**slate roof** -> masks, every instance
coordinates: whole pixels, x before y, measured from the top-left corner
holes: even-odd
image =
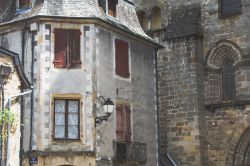
[[[118,0],[117,17],[115,18],[106,15],[100,8],[98,4],[98,0],[34,0],[33,7],[27,10],[22,11],[18,11],[14,13],[9,12],[4,19],[0,26],[9,23],[19,21],[21,20],[39,16],[47,16],[54,17],[52,16],[60,17],[64,17],[87,18],[95,18],[100,19],[104,21],[128,32],[141,37],[152,42],[154,41],[145,34],[141,27],[137,17],[135,8],[133,4],[133,0]],[[4,8],[6,9],[11,8],[16,8],[12,6],[16,4],[15,3],[10,7],[7,3],[6,6],[2,5],[0,6],[0,10]],[[9,0],[1,0],[4,1],[11,1]]]
[[[23,72],[21,64],[20,62],[19,55],[2,47],[0,45],[0,55],[8,56],[12,58],[17,71],[17,73],[20,79],[21,83],[24,88],[31,88],[31,84],[30,83],[25,75],[24,70]]]

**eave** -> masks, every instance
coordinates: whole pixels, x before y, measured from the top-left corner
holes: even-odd
[[[124,26],[111,21],[112,20],[104,20],[100,18],[96,17],[75,17],[55,16],[46,16],[38,15],[40,16],[35,16],[11,22],[5,23],[0,24],[0,35],[17,29],[17,27],[22,28],[26,25],[31,23],[38,22],[36,23],[51,22],[61,22],[65,23],[84,24],[92,24],[103,27],[104,28],[109,30],[120,34],[139,42],[152,47],[155,49],[159,49],[164,48],[163,46],[157,43],[150,38],[147,38],[139,34],[135,33]]]

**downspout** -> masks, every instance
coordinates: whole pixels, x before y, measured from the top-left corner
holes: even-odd
[[[4,85],[3,78],[0,78],[1,80],[0,79],[1,85],[1,94],[2,98],[1,102],[2,106],[1,111],[0,113],[2,114],[4,110],[4,99],[5,101],[4,96]],[[1,147],[0,152],[1,150],[0,159],[0,166],[4,165],[4,159],[2,158],[3,154],[3,148],[2,144],[3,146],[2,133],[0,136],[0,149]],[[2,131],[3,127],[2,122],[0,125],[0,131]]]
[[[19,163],[19,165],[22,166],[23,158],[23,151],[24,153],[23,146],[23,134],[24,126],[22,125],[24,122],[24,111],[25,105],[23,95],[21,98],[21,104],[20,123],[21,123],[20,130],[21,134],[20,139],[20,145],[19,160],[20,158]],[[25,43],[27,38],[25,38],[25,34],[26,34],[27,27],[25,26],[22,31],[22,60],[21,60],[23,71],[24,69],[24,63],[25,57],[24,59],[25,53]],[[21,94],[23,91],[23,89],[21,89]]]
[[[157,161],[157,165],[159,166],[160,152],[160,147],[159,143],[160,139],[159,124],[159,107],[158,92],[158,66],[157,53],[158,49],[154,49],[155,63],[155,80],[156,78],[155,82],[156,86],[155,84],[156,88],[156,107],[157,111],[156,109],[157,113],[157,149],[158,147],[157,152],[157,157],[158,157]]]
[[[7,153],[6,166],[10,165],[9,164],[10,152],[10,125],[8,122],[7,135]],[[8,104],[9,114],[11,110],[11,100],[14,98],[19,97],[24,95],[29,94],[34,91],[32,90],[30,90],[16,95],[10,96],[8,98]],[[10,115],[8,115],[8,120],[10,117]]]
[[[33,120],[34,116],[33,118],[34,114],[33,116],[34,112],[33,114],[34,110],[34,89],[31,94],[31,99],[30,103],[31,101],[30,108],[30,133],[29,148],[29,153],[31,153],[32,149],[33,133]],[[34,85],[34,49],[35,43],[34,45],[35,39],[35,33],[37,32],[32,32],[32,39],[31,43],[32,51],[31,55],[32,53],[31,66],[31,84]]]

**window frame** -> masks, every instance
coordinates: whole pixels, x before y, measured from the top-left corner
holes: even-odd
[[[54,98],[53,101],[53,139],[56,140],[60,140],[75,141],[79,141],[81,139],[80,126],[80,109],[81,111],[80,99],[63,98]],[[78,111],[77,116],[78,114],[78,132],[77,130],[78,134],[78,138],[74,139],[70,138],[66,138],[68,137],[68,125],[69,127],[68,122],[68,102],[70,101],[77,101],[78,103]],[[65,111],[64,115],[65,113],[64,121],[65,127],[64,131],[65,133],[64,138],[56,138],[55,129],[56,128],[55,121],[56,114],[55,109],[56,111],[55,105],[56,107],[55,101],[58,100],[64,100],[65,102]]]
[[[54,46],[53,44],[54,50],[54,56],[52,61],[54,66],[54,68],[61,69],[78,69],[82,67],[81,54],[81,36],[82,34],[80,29],[66,28],[54,28],[53,32],[54,36]],[[58,41],[57,34],[60,30],[61,31],[66,35],[63,37],[61,36],[59,35],[61,38],[64,38],[65,42],[65,46],[60,45],[62,46],[57,45],[57,39]],[[64,47],[64,54],[65,54],[63,58],[64,58],[63,62],[60,63],[57,58],[59,57],[57,57],[59,53],[56,52],[58,48],[59,47]],[[78,62],[77,60],[74,64],[73,61],[75,61],[71,59],[76,58],[76,55],[74,58],[74,52],[72,53],[71,50],[75,50],[73,48],[73,47],[77,48],[77,51],[74,51],[77,52],[78,52]],[[70,36],[72,39],[71,43],[69,42],[68,39],[68,35],[71,34]],[[71,44],[75,42],[76,42],[76,44],[78,40],[79,42],[76,47],[75,45]],[[78,33],[79,33],[79,37],[78,35],[76,39],[74,36]],[[68,47],[70,47],[70,43],[71,45],[72,49]]]
[[[132,74],[131,65],[131,53],[130,42],[127,40],[115,37],[113,42],[114,44],[114,48],[113,46],[114,50],[114,73],[115,77],[126,81],[131,81],[131,72]],[[117,72],[117,58],[116,43],[117,39],[119,41],[125,42],[123,43],[127,43],[128,47],[127,51],[128,53],[127,58],[128,58],[127,62],[128,62],[127,68],[128,70],[127,72],[128,76],[123,76],[122,74],[124,74],[123,72],[121,75],[119,74]]]

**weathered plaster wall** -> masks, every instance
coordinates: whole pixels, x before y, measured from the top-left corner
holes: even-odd
[[[155,98],[154,66],[154,50],[150,47],[121,35],[109,31],[100,27],[96,27],[96,54],[97,76],[97,94],[103,95],[105,97],[110,97],[115,102],[123,101],[131,104],[132,114],[131,122],[132,128],[132,141],[136,142],[147,143],[147,160],[146,165],[150,166],[157,165],[157,132],[156,127],[157,121],[156,119]],[[112,165],[111,161],[114,156],[113,148],[113,143],[116,139],[116,122],[115,120],[116,112],[114,112],[109,120],[102,123],[101,126],[97,127],[97,146],[98,160],[101,160],[99,165]],[[129,79],[125,79],[118,77],[115,73],[115,39],[117,38],[123,40],[129,43],[129,48],[130,70],[131,75]],[[103,114],[101,107],[97,106],[98,112],[98,116]]]

